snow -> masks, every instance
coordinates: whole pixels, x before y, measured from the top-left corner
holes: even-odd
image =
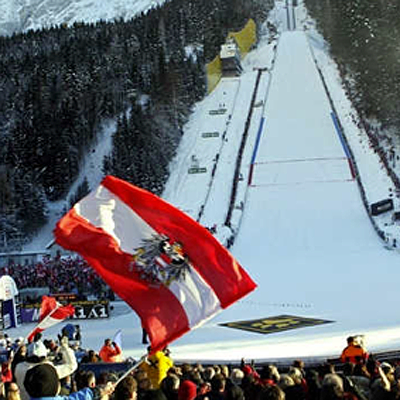
[[[76,22],[94,23],[100,20],[107,21],[111,21],[121,18],[125,20],[132,18],[138,13],[145,12],[164,3],[165,0],[117,0],[111,1],[93,0],[0,0],[0,8],[2,12],[0,16],[0,35],[10,35],[15,32],[40,29],[46,27],[57,26],[63,24],[71,25]]]
[[[176,157],[171,164],[171,176],[165,188],[164,198],[207,226],[217,225],[216,236],[223,242],[232,235],[236,236],[231,252],[259,285],[255,291],[200,327],[170,344],[174,360],[223,362],[238,361],[243,357],[258,361],[291,358],[333,357],[339,355],[350,334],[363,335],[368,349],[372,352],[396,349],[400,347],[400,329],[395,311],[400,305],[398,290],[400,275],[397,251],[389,251],[374,229],[362,201],[357,182],[352,175],[347,157],[332,119],[332,110],[318,73],[314,59],[322,71],[347,139],[354,154],[369,204],[392,196],[397,209],[398,201],[393,185],[370,146],[366,133],[358,127],[356,115],[341,86],[337,68],[328,55],[326,46],[314,27],[301,3],[296,7],[297,31],[287,31],[285,3],[277,1],[270,18],[277,23],[280,34],[278,40],[270,43],[266,36],[243,62],[244,72],[240,78],[224,78],[213,92],[197,105],[187,125]],[[124,355],[138,358],[146,352],[141,342],[140,319],[122,302],[114,304],[113,319],[105,321],[79,321],[83,331],[84,347],[99,349],[105,337],[111,337],[122,328]],[[266,335],[223,327],[221,323],[273,317],[280,315],[290,315],[327,320],[331,323]],[[223,226],[227,213],[236,159],[249,109],[257,74],[257,68],[268,68],[262,74],[251,119],[240,172],[243,178],[239,183],[235,207],[230,227]],[[389,214],[374,218],[379,228],[392,235],[397,235],[398,227],[392,223]],[[24,336],[33,327],[23,326],[9,333],[14,336]],[[195,166],[206,169],[205,173],[191,174],[189,169]],[[219,132],[217,137],[203,138],[204,132]],[[251,162],[254,157],[253,174],[249,185]],[[209,111],[227,109],[216,116]],[[54,337],[57,328],[45,333]]]
[[[56,223],[70,207],[69,199],[75,194],[79,186],[83,182],[86,176],[89,185],[89,189],[92,190],[99,185],[104,175],[102,171],[104,157],[110,154],[112,146],[112,134],[116,131],[117,125],[115,120],[106,120],[102,125],[99,130],[96,144],[88,153],[85,157],[82,163],[80,175],[71,186],[69,193],[65,200],[48,203],[49,207],[49,221],[35,238],[24,247],[24,251],[33,251],[44,250],[53,241],[52,232]]]

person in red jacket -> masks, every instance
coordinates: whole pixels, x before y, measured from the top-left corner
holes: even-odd
[[[347,338],[347,346],[342,352],[340,359],[343,363],[349,362],[355,364],[361,364],[365,362],[368,358],[368,353],[361,345],[357,343],[356,338],[352,336]]]
[[[111,341],[109,338],[104,341],[104,344],[99,353],[100,358],[105,362],[115,362],[119,361],[120,356],[122,352],[120,348],[116,343]]]

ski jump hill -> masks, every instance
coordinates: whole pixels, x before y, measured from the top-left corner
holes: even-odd
[[[215,164],[212,178],[205,173],[190,177],[184,169],[180,169],[181,186],[172,176],[166,198],[179,206],[206,226],[217,226],[217,235],[223,242],[229,236],[223,223],[226,217],[233,176],[233,170],[251,100],[254,94],[249,132],[242,159],[240,179],[231,229],[235,237],[231,251],[259,285],[256,291],[212,320],[202,328],[179,340],[179,358],[189,359],[228,360],[244,357],[257,360],[275,360],[284,358],[337,357],[345,345],[347,335],[361,335],[370,351],[394,350],[400,346],[400,329],[393,311],[399,302],[397,288],[400,278],[397,252],[388,252],[373,226],[364,205],[347,144],[344,140],[316,65],[307,34],[299,29],[281,32],[274,54],[261,46],[249,63],[253,68],[248,68],[241,78],[223,79],[207,101],[208,109],[226,108],[226,112],[213,117],[206,116],[200,124],[192,120],[192,140],[198,142],[192,147],[183,145],[190,155],[196,154],[203,166]],[[202,132],[224,132],[222,141],[202,138]],[[257,72],[264,69],[256,93],[254,93]],[[289,15],[287,26],[295,24]],[[213,140],[221,147],[213,147]]]
[[[374,186],[367,193],[369,200],[379,200],[379,188],[388,186],[373,152],[366,146],[349,149],[338,126],[334,111],[315,62],[315,56],[308,33],[298,28],[294,11],[277,0],[274,15],[281,32],[275,43],[264,39],[243,61],[243,74],[239,77],[223,78],[213,92],[197,105],[187,125],[164,192],[163,197],[207,227],[214,227],[216,238],[229,245],[232,253],[258,284],[255,291],[200,327],[171,344],[172,356],[175,360],[209,362],[238,362],[242,357],[260,362],[299,358],[310,359],[337,357],[345,345],[347,335],[361,335],[370,353],[400,349],[400,318],[395,311],[400,308],[398,289],[400,281],[399,254],[395,251],[388,251],[374,228],[363,202],[350,151],[355,154],[356,161],[366,166]],[[106,337],[111,337],[117,329],[122,329],[124,355],[136,358],[146,353],[141,341],[141,327],[137,316],[123,304],[117,304],[114,321],[88,321],[81,324],[84,347],[98,350]],[[349,143],[362,143],[360,134],[349,129]],[[345,118],[352,113],[351,105],[339,107],[340,114]],[[340,83],[331,95],[335,100],[343,95]],[[22,327],[18,335],[22,335],[32,327]]]

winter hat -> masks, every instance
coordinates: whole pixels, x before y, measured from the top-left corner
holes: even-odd
[[[254,372],[251,366],[247,365],[245,365],[242,367],[242,371],[243,371],[245,375],[252,375]]]
[[[387,374],[395,371],[394,370],[394,369],[390,363],[386,362],[382,362],[380,365],[380,366],[385,374]]]
[[[240,385],[244,376],[245,375],[243,371],[237,368],[235,368],[231,371],[230,378],[231,380],[234,385]]]
[[[32,342],[28,347],[28,356],[30,357],[32,356],[36,356],[40,358],[43,357],[47,357],[47,350],[43,343],[41,342]]]
[[[23,344],[24,342],[24,338],[22,337],[18,337],[15,339],[15,343],[18,344]]]
[[[53,397],[57,395],[59,391],[60,385],[58,375],[56,369],[52,365],[47,363],[36,365],[36,366],[28,370],[25,376],[24,382],[24,386],[29,395],[33,398],[48,397]]]
[[[192,400],[196,398],[197,396],[197,385],[193,382],[189,380],[184,380],[186,381],[181,382],[178,392],[178,400]]]

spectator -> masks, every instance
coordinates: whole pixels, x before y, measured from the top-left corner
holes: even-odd
[[[167,375],[168,370],[173,366],[173,362],[171,358],[164,353],[170,354],[168,349],[164,349],[164,351],[158,351],[151,355],[151,347],[148,347],[148,353],[150,354],[145,362],[140,365],[140,368],[147,373],[147,375],[151,382],[152,388],[157,389],[159,388],[162,381]]]
[[[302,373],[301,372],[298,368],[294,367],[290,367],[288,374],[288,376],[292,379],[293,383],[294,384],[289,387],[287,387],[285,391],[286,399],[289,400],[305,400],[306,398],[306,392],[302,383],[303,383]]]
[[[50,293],[59,293],[64,292],[79,293],[79,297],[84,300],[87,298],[83,294],[93,295],[99,299],[104,297],[104,293],[113,296],[108,287],[89,265],[83,259],[68,257],[57,257],[53,259],[47,257],[41,262],[34,264],[17,265],[11,264],[7,267],[1,268],[0,275],[10,275],[15,281],[19,289],[39,287],[48,287]],[[40,298],[31,298],[30,303],[40,303]]]
[[[226,381],[225,377],[221,374],[217,374],[212,378],[211,383],[211,390],[210,392],[198,397],[199,400],[223,400],[225,397],[226,392],[225,394]]]
[[[320,396],[321,388],[321,383],[320,381],[318,372],[313,369],[308,371],[306,381],[307,379],[307,384],[308,392],[307,390],[308,398],[310,400],[319,400]]]
[[[168,376],[161,382],[161,388],[167,398],[167,400],[177,400],[178,398],[178,390],[180,387],[180,378],[175,374],[168,372]]]
[[[197,385],[193,382],[189,380],[184,380],[183,383],[182,381],[178,390],[178,400],[194,400],[197,396]]]
[[[6,399],[9,400],[21,400],[19,387],[18,386],[15,382],[11,382],[8,388],[7,393]]]
[[[353,384],[351,381],[346,378],[342,379],[339,375],[332,373],[334,374],[327,374],[324,378],[322,384],[321,395],[320,400],[335,400],[344,399],[363,400],[367,400]]]
[[[361,345],[357,343],[356,339],[352,336],[347,337],[347,345],[343,351],[340,358],[342,362],[350,362],[354,364],[359,363],[363,363],[367,360],[368,356],[367,352]]]
[[[238,368],[233,368],[230,374],[230,383],[236,386],[241,386],[242,381],[244,377],[244,372]]]
[[[75,375],[75,379],[76,385],[77,390],[80,390],[84,388],[89,388],[94,389],[96,386],[96,381],[95,374],[91,371],[80,371],[78,370]]]
[[[15,381],[15,368],[18,363],[23,362],[26,360],[27,352],[27,346],[24,344],[22,344],[16,351],[11,363],[11,369],[13,377],[13,381]]]
[[[35,353],[48,354],[48,351],[45,345],[42,340],[42,335],[39,331],[39,333],[36,333],[34,337],[32,342],[27,346],[27,350],[28,356],[30,356]]]
[[[372,391],[371,398],[373,400],[383,400],[397,398],[399,397],[395,395],[395,391],[396,387],[392,387],[392,376],[391,378],[392,370],[390,364],[386,363],[381,363],[385,366],[382,368],[381,366],[377,366],[377,374],[376,378],[372,381],[371,388],[371,393]]]
[[[0,380],[0,400],[5,400],[6,398],[5,384]]]
[[[94,400],[93,391],[89,388],[85,388],[79,391],[73,393],[67,397],[62,397],[58,396],[60,389],[60,384],[57,372],[54,366],[50,364],[44,363],[36,366],[27,371],[24,381],[24,385],[28,394],[31,399],[37,399],[46,398],[46,400]],[[108,389],[99,393],[98,398],[100,400],[107,400],[113,388],[109,387]]]
[[[262,368],[262,370],[260,374],[260,380],[263,385],[275,385],[279,382],[280,378],[280,374],[276,366],[272,365],[267,365]]]
[[[137,383],[135,379],[131,376],[128,376],[122,380],[116,387],[114,393],[114,400],[136,400],[137,398]]]
[[[81,363],[96,363],[101,361],[101,359],[94,350],[89,350],[82,358]]]
[[[245,400],[244,393],[242,389],[239,386],[233,385],[225,388],[225,400]]]
[[[71,375],[68,375],[67,377],[60,379],[60,393],[58,393],[62,396],[68,396],[73,392],[75,388],[72,387],[72,380]]]
[[[11,361],[10,359],[2,363],[1,368],[1,374],[2,380],[5,384],[6,383],[12,382],[13,378],[11,367]]]
[[[140,399],[141,400],[146,398],[148,392],[153,389],[152,386],[150,379],[148,378],[146,374],[145,375],[140,377],[137,382],[138,382],[138,399]]]
[[[208,382],[211,382],[212,379],[215,375],[215,371],[213,367],[206,367],[203,372],[202,375],[204,380]]]
[[[276,385],[272,385],[274,386],[258,386],[258,389],[255,397],[252,397],[252,399],[259,400],[285,400],[285,393]]]
[[[343,375],[347,377],[350,382],[356,386],[362,393],[366,398],[370,398],[371,393],[370,388],[370,377],[368,372],[366,369],[366,365],[362,364],[357,364],[357,365],[350,363],[346,363],[343,367]]]
[[[105,339],[104,344],[99,353],[100,358],[105,362],[117,362],[118,358],[118,357],[122,352],[120,348],[116,343],[111,341],[111,339],[107,338],[109,339]]]
[[[62,360],[57,365],[53,365],[51,361],[47,359],[47,349],[43,349],[42,347],[33,347],[32,352],[25,361],[18,363],[15,368],[15,374],[16,382],[20,389],[22,400],[28,400],[29,396],[24,384],[25,377],[28,371],[34,367],[45,364],[55,368],[58,375],[58,379],[61,379],[73,373],[77,368],[77,362],[73,350],[69,348],[68,341],[64,338],[59,351]]]

